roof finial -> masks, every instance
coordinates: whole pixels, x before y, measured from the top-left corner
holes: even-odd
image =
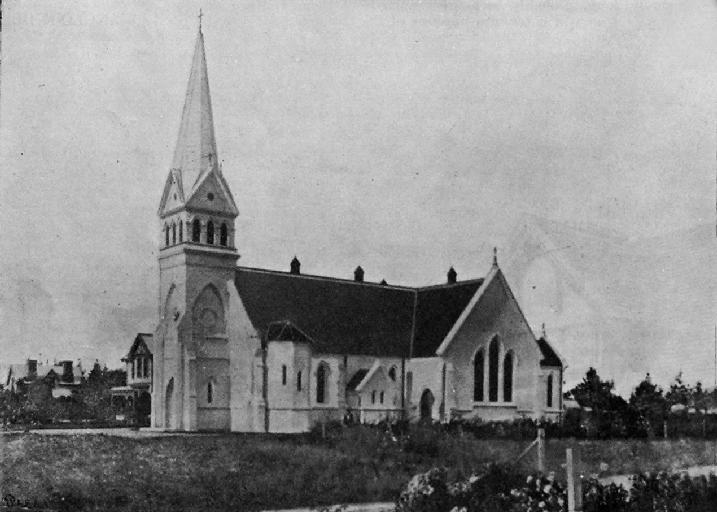
[[[200,6],[198,18],[199,18],[199,30],[201,33],[202,25],[202,19],[203,15],[201,7]]]
[[[496,267],[498,266],[497,259],[497,247],[494,247],[493,250],[493,266]]]

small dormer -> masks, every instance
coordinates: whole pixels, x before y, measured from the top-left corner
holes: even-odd
[[[359,264],[354,271],[354,281],[359,282],[363,282],[364,280],[364,271],[360,265]]]
[[[448,271],[447,274],[447,284],[456,284],[457,280],[457,273],[453,267],[451,266]]]

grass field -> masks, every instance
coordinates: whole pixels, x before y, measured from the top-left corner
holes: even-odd
[[[529,442],[501,440],[481,440],[466,436],[449,435],[417,437],[409,444],[393,442],[390,437],[372,429],[358,428],[332,435],[326,440],[305,436],[279,438],[265,435],[196,435],[155,438],[128,438],[100,435],[60,435],[19,434],[2,436],[2,495],[9,493],[19,499],[62,510],[254,510],[365,501],[392,501],[411,475],[437,465],[447,466],[452,473],[468,473],[490,462],[511,462]],[[609,473],[617,474],[715,463],[714,442],[690,441],[581,441],[549,440],[547,446],[547,469],[555,471],[561,479],[561,465],[566,446],[580,447],[585,473],[596,473],[601,463],[607,464]],[[531,473],[535,460],[532,455],[521,461],[521,469]]]

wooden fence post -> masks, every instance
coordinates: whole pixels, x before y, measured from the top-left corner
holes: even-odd
[[[578,512],[582,511],[582,483],[580,475],[578,474],[579,458],[579,451],[576,451],[574,458],[573,449],[568,447],[566,450],[566,462],[568,506],[568,512]]]
[[[542,427],[538,429],[537,446],[537,469],[539,473],[545,473],[545,431]]]

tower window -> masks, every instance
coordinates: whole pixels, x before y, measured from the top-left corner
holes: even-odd
[[[282,385],[286,385],[287,381],[287,369],[286,365],[282,365]]]
[[[383,404],[384,402],[384,391],[381,391],[380,394],[380,403]]]
[[[553,377],[551,373],[548,377],[547,381],[546,396],[546,403],[547,407],[552,407],[553,405]]]
[[[169,226],[167,225],[165,225],[165,246],[168,247],[169,245]]]
[[[207,199],[210,201],[213,201],[214,197],[214,194],[211,192],[210,191],[207,195]]]
[[[172,243],[173,245],[176,244],[176,226],[173,222],[172,224]]]
[[[207,222],[207,243],[210,244],[214,244],[214,225],[212,221]]]
[[[207,403],[211,404],[213,401],[213,385],[210,381],[207,385]]]
[[[371,394],[371,403],[374,404],[375,404],[376,398],[376,392],[374,389]]]
[[[302,389],[302,372],[300,371],[298,372],[297,373],[297,379],[296,381],[297,391],[301,391]]]
[[[223,246],[227,246],[227,228],[226,223],[222,223],[221,227],[220,228],[220,245]]]
[[[178,224],[178,232],[179,242],[182,243],[183,241],[183,226],[184,224],[182,220],[180,220]]]
[[[200,242],[201,225],[199,219],[194,219],[192,223],[192,241],[195,242]]]
[[[396,380],[396,373],[397,371],[396,366],[392,366],[389,370],[388,375],[391,380],[395,382]]]

